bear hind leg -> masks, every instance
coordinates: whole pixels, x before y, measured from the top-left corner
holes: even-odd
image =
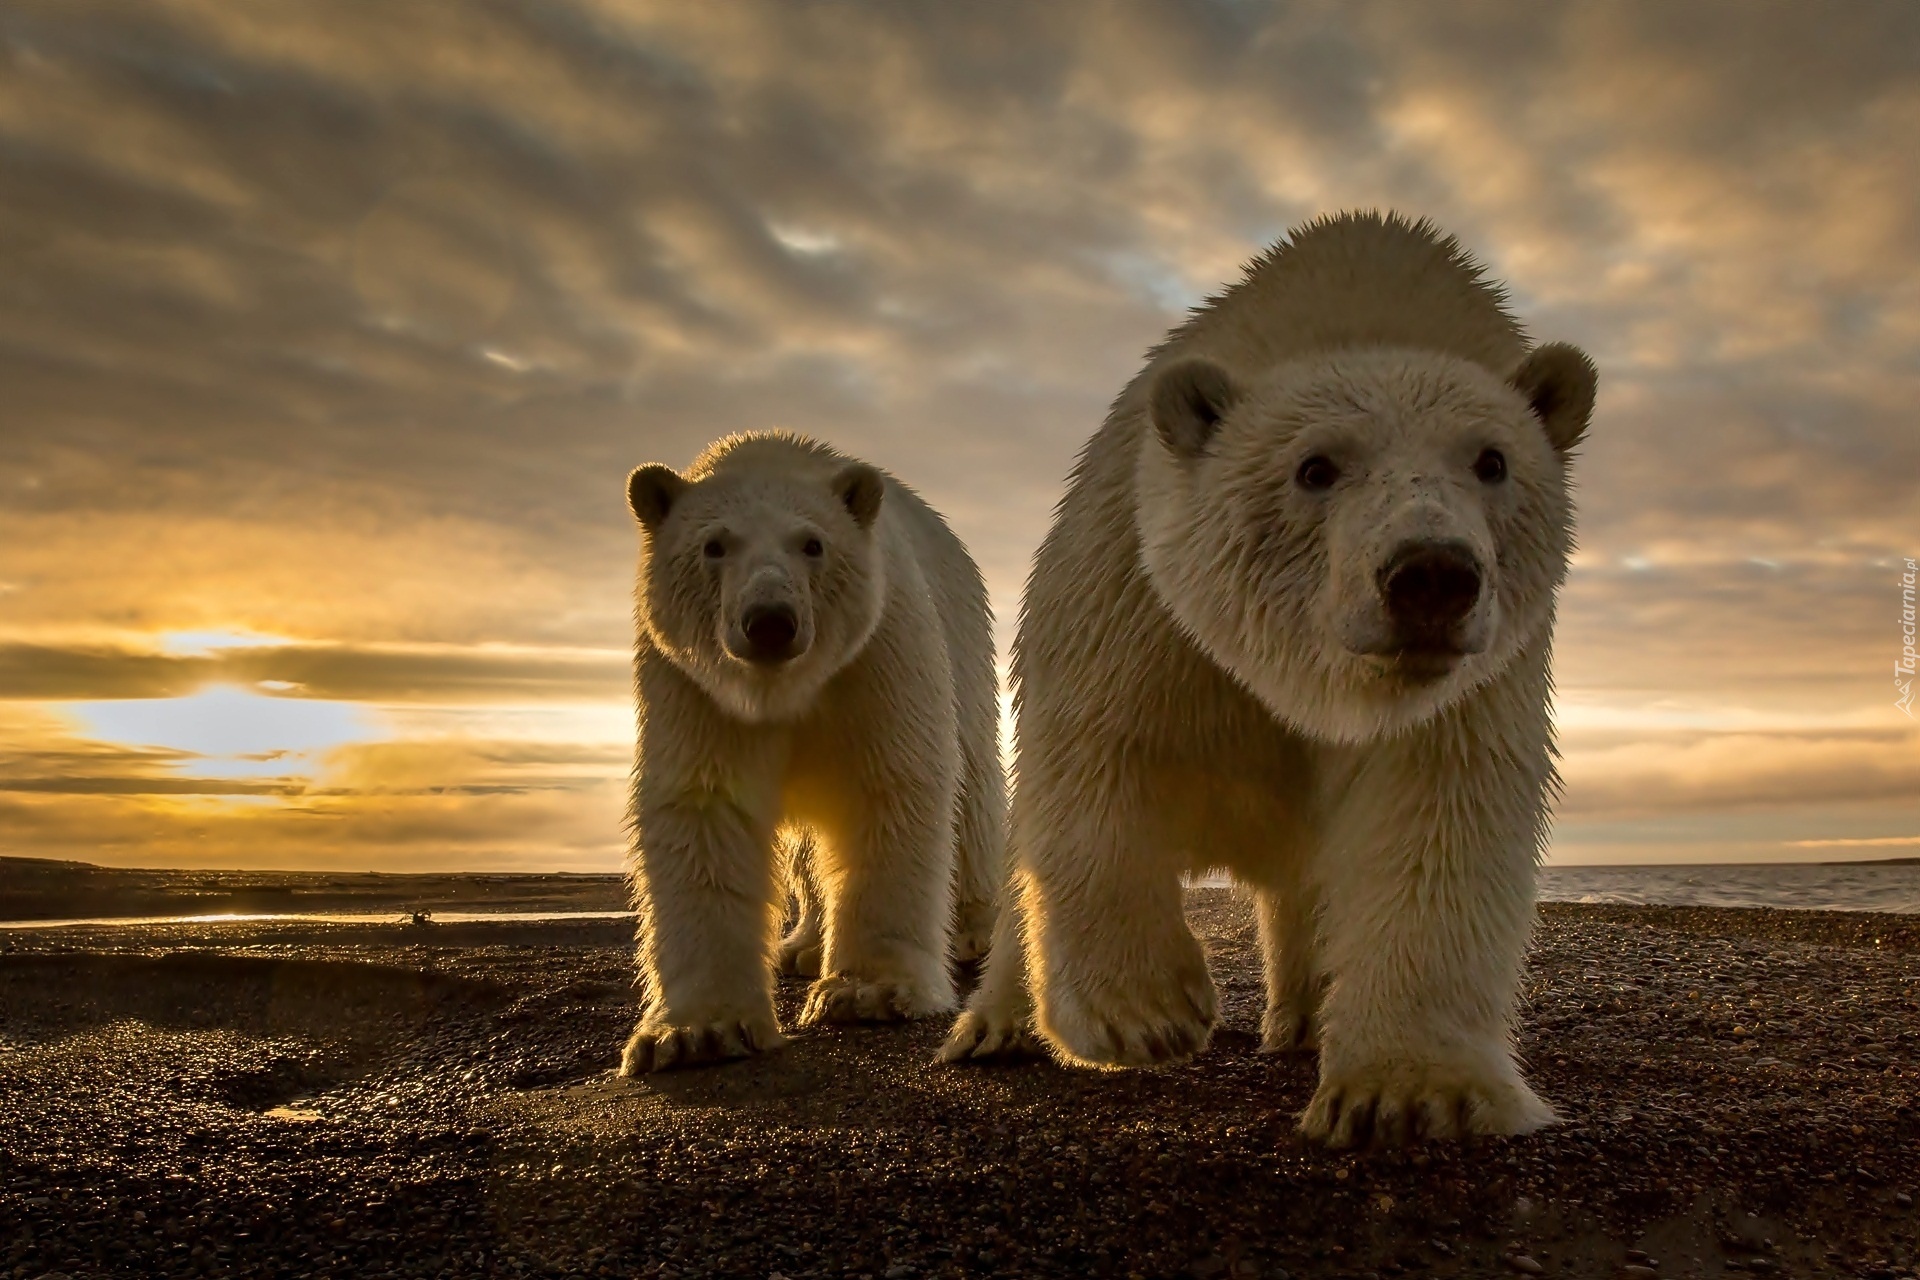
[[[1006,870],[1005,832],[1006,814],[1005,784],[994,743],[989,737],[983,757],[980,742],[963,742],[962,782],[956,806],[956,854],[955,912],[952,948],[954,959],[962,964],[977,962],[987,955],[993,944]]]
[[[956,1020],[938,1054],[941,1061],[949,1063],[1042,1055],[1045,1049],[1033,1028],[1033,1012],[1022,938],[1022,877],[1015,875],[1004,890],[983,974],[965,1009]]]
[[[1313,913],[1303,885],[1293,884],[1284,888],[1262,887],[1255,890],[1256,919],[1265,972],[1266,1004],[1262,1022],[1261,1053],[1283,1053],[1314,1050],[1317,1046],[1317,1022],[1324,985],[1316,969]]]
[[[782,974],[816,979],[821,971],[824,907],[818,876],[817,862],[820,856],[817,837],[810,829],[792,829],[782,833],[781,842],[787,868],[789,889],[796,905],[796,920],[775,949],[777,965]]]

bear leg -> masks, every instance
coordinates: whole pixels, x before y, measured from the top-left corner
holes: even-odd
[[[1534,918],[1534,881],[1545,781],[1551,774],[1542,731],[1531,755],[1515,754],[1493,725],[1474,723],[1480,709],[1471,704],[1424,734],[1408,734],[1368,748],[1333,785],[1356,800],[1333,807],[1324,847],[1339,853],[1320,860],[1321,943],[1330,980],[1320,1012],[1320,1086],[1300,1120],[1305,1134],[1333,1145],[1396,1144],[1416,1139],[1528,1133],[1555,1121],[1555,1113],[1526,1085],[1514,1056],[1511,1033],[1526,944]]]
[[[1217,996],[1202,949],[1185,920],[1179,866],[1154,837],[1161,825],[1137,798],[1145,788],[1076,788],[1061,786],[1035,769],[1016,796],[1016,831],[1033,876],[1036,1026],[1067,1061],[1101,1067],[1138,1067],[1184,1062],[1207,1046],[1217,1017]]]
[[[768,952],[774,925],[776,881],[770,831],[759,830],[736,808],[711,802],[641,806],[635,824],[634,881],[641,912],[639,966],[648,994],[643,1014],[622,1055],[621,1074],[630,1075],[739,1058],[784,1044],[773,1004]]]

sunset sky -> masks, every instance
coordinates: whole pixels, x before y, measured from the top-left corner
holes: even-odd
[[[1721,3],[636,3],[596,0],[25,1],[0,6],[0,852],[146,866],[613,870],[632,735],[626,671],[635,536],[621,484],[638,462],[685,464],[713,436],[774,425],[809,432],[898,472],[946,514],[987,573],[1005,647],[1026,569],[1074,456],[1150,344],[1251,255],[1299,221],[1345,207],[1389,207],[1440,222],[1507,281],[1533,335],[1585,346],[1603,373],[1595,425],[1577,467],[1581,546],[1561,608],[1556,667],[1566,780],[1553,857],[1563,862],[1873,857],[1920,854],[1920,732],[1895,702],[1902,567],[1920,540],[1920,5]]]

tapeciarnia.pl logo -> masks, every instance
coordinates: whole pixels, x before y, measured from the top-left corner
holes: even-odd
[[[1901,580],[1902,605],[1900,615],[1902,647],[1894,669],[1894,676],[1897,695],[1895,706],[1911,719],[1914,715],[1914,677],[1916,669],[1916,563],[1914,558],[1906,558]]]

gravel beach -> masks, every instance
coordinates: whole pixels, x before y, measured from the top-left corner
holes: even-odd
[[[1228,891],[1197,889],[1189,903],[1223,989],[1224,1023],[1208,1053],[1186,1068],[1111,1076],[1037,1064],[944,1069],[931,1064],[946,1023],[808,1031],[763,1060],[628,1082],[609,1074],[635,1014],[626,922],[402,926],[285,923],[0,931],[0,1276],[660,1276],[664,1277],[1187,1276],[1911,1276],[1920,1262],[1920,917],[1701,908],[1545,906],[1536,940],[1521,1040],[1533,1081],[1568,1123],[1534,1137],[1346,1155],[1306,1147],[1291,1128],[1313,1085],[1312,1060],[1255,1053],[1261,990],[1249,911]],[[786,985],[781,1010],[790,1021],[802,988]]]

